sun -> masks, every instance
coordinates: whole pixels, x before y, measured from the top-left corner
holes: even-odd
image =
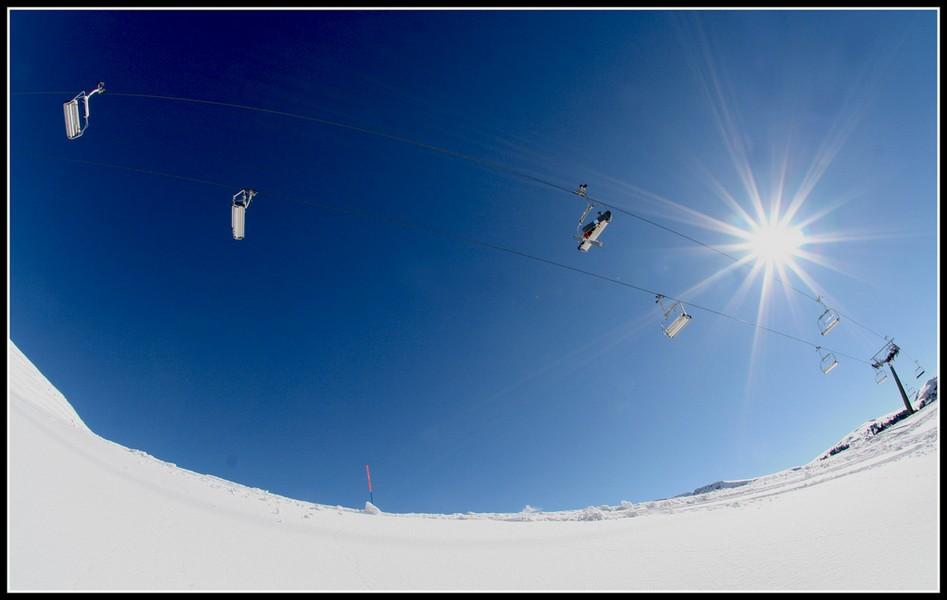
[[[763,223],[748,234],[747,248],[753,257],[762,265],[779,267],[785,265],[793,258],[798,255],[799,248],[804,245],[806,241],[802,230],[783,223]]]

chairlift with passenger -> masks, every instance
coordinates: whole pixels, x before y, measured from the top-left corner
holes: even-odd
[[[820,367],[823,373],[827,374],[835,368],[839,364],[833,353],[826,351],[826,355],[822,353],[823,348],[819,345],[816,349],[820,356]]]
[[[99,82],[96,89],[88,93],[81,91],[71,100],[64,103],[63,106],[66,134],[69,140],[77,139],[84,133],[88,126],[88,122],[90,113],[89,104],[89,99],[96,94],[105,92],[104,82]],[[83,105],[84,124],[80,122],[79,103],[82,99]]]
[[[575,239],[580,242],[577,249],[582,252],[587,252],[593,246],[602,247],[603,245],[598,239],[610,222],[611,216],[611,210],[606,210],[605,212],[599,211],[597,217],[592,221],[587,224],[583,225],[583,223],[594,206],[592,203],[588,203],[577,224]],[[582,185],[579,190],[583,190]]]
[[[240,240],[244,239],[245,222],[245,213],[252,200],[257,193],[255,190],[245,188],[241,190],[233,196],[232,205],[232,232],[234,240]]]
[[[823,302],[821,295],[816,299],[826,309],[818,319],[818,323],[821,335],[825,336],[840,323],[840,317],[838,313]]]
[[[900,350],[898,346],[894,343],[892,339],[885,336],[885,339],[888,340],[884,346],[878,351],[875,354],[872,358],[872,364],[882,365],[888,363],[896,357]]]
[[[660,294],[656,296],[656,303],[658,303],[663,316],[662,329],[668,338],[673,338],[688,324],[692,317],[686,310],[682,302],[677,301],[668,307],[665,307],[664,301],[665,297]]]

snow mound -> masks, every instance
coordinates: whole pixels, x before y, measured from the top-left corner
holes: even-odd
[[[382,514],[382,511],[370,501],[366,501],[364,511],[365,513],[370,514],[377,515]]]
[[[722,480],[703,486],[696,488],[690,495],[699,495],[722,489],[741,487],[750,483],[754,480],[752,479],[746,479],[742,480]]]

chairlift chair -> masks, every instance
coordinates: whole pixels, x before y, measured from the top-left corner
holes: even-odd
[[[244,239],[245,222],[245,213],[252,200],[257,193],[255,190],[245,188],[233,196],[232,207],[232,232],[234,240],[240,240]]]
[[[673,338],[687,325],[692,318],[692,316],[686,312],[684,305],[680,302],[676,302],[669,307],[666,308],[663,300],[666,298],[662,295],[658,295],[655,302],[659,304],[664,320],[662,324],[662,329],[668,338]]]
[[[915,371],[915,378],[917,379],[921,377],[926,371],[919,365],[918,361],[915,360],[916,367],[917,367]]]
[[[594,205],[589,203],[580,218],[577,225],[577,234],[574,238],[580,242],[577,249],[582,252],[586,252],[593,246],[602,247],[603,245],[598,239],[610,222],[611,216],[611,211],[607,210],[604,212],[599,211],[598,216],[591,222],[583,226],[583,223]]]
[[[67,138],[70,140],[76,139],[82,135],[87,128],[90,113],[89,104],[89,99],[96,94],[105,92],[104,82],[99,82],[96,89],[88,93],[80,91],[73,99],[64,103],[63,106],[65,125]],[[83,102],[84,124],[80,123],[79,102],[80,98]]]
[[[876,384],[880,384],[884,382],[887,378],[887,374],[882,365],[877,363],[872,365],[872,366],[875,371],[874,379]]]
[[[574,193],[584,198],[587,197],[588,188],[588,184],[582,183],[584,184],[580,184]]]
[[[900,350],[898,346],[891,339],[886,336],[885,339],[888,340],[884,346],[872,357],[872,364],[876,364],[881,365],[889,362],[896,357]]]
[[[818,319],[818,323],[821,335],[825,336],[840,323],[840,315],[834,310],[825,305],[820,295],[816,300],[825,307],[825,310]]]
[[[820,356],[820,367],[823,373],[827,374],[839,365],[833,353],[827,352],[823,355],[821,346],[816,348]]]

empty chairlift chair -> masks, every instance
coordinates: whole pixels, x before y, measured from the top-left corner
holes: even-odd
[[[251,189],[243,189],[233,196],[232,205],[232,232],[234,240],[240,240],[244,239],[245,222],[245,213],[251,202],[257,192]]]
[[[686,312],[684,305],[680,302],[675,302],[671,306],[666,308],[664,303],[665,297],[662,295],[658,295],[655,302],[659,304],[663,319],[661,327],[665,335],[669,338],[675,337],[689,322],[693,317]]]
[[[886,372],[881,364],[875,363],[872,366],[875,372],[874,379],[877,384],[881,384],[886,380],[887,376]]]
[[[915,374],[915,378],[917,379],[921,377],[926,371],[919,365],[918,361],[914,361],[916,365]]]
[[[838,364],[834,354],[830,352],[822,353],[822,347],[820,346],[816,348],[820,356],[820,367],[823,373],[827,374],[833,370]]]
[[[99,82],[96,89],[88,93],[81,92],[71,100],[64,103],[63,105],[66,133],[68,139],[72,140],[81,136],[87,128],[90,113],[89,106],[89,99],[96,94],[105,92],[104,82]],[[81,99],[83,103],[83,109],[84,123],[80,120],[79,102]]]
[[[826,335],[840,323],[840,315],[834,310],[825,305],[820,295],[817,300],[826,309],[818,319],[818,323],[821,335]]]

